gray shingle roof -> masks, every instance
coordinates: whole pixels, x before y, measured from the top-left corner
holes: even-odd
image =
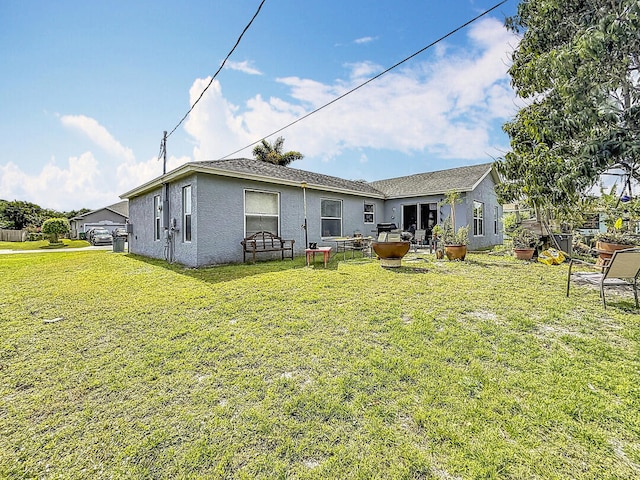
[[[72,218],[72,220],[81,219],[84,217],[102,210],[109,210],[114,212],[124,217],[129,218],[129,204],[128,200],[124,200],[117,203],[109,206],[87,212],[81,215]]]
[[[129,216],[129,207],[128,200],[125,200],[112,205],[111,205],[105,208],[111,210],[123,216],[128,218]]]
[[[492,163],[481,164],[418,174],[371,182],[369,185],[384,193],[386,197],[407,197],[443,194],[450,190],[455,190],[461,192],[471,191],[477,183],[487,175],[492,169]]]
[[[166,174],[121,195],[121,198],[131,198],[158,187],[164,182],[169,182],[195,171],[265,182],[296,185],[306,182],[310,188],[382,198],[412,197],[443,194],[450,190],[455,190],[463,192],[473,190],[477,183],[490,173],[495,176],[491,163],[462,167],[371,182],[347,180],[341,178],[273,164],[252,159],[240,158],[236,159],[192,162],[185,164]]]
[[[381,192],[368,183],[364,182],[347,180],[341,178],[273,164],[253,159],[240,158],[236,159],[209,161],[193,162],[193,166],[207,167],[237,173],[251,175],[257,175],[268,179],[299,183],[305,182],[310,185],[315,185],[333,189],[345,190],[377,196],[381,196]]]

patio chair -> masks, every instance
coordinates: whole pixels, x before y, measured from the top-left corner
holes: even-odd
[[[412,239],[411,238],[411,243],[413,247],[414,252],[416,252],[419,247],[423,245],[424,245],[425,242],[426,230],[416,230]]]
[[[575,259],[570,260],[567,282],[567,298],[569,293],[573,264],[586,265],[600,270],[600,273],[582,274],[574,272],[574,275],[579,275],[584,280],[600,287],[600,294],[605,310],[606,308],[606,301],[604,291],[605,287],[619,287],[623,286],[632,287],[634,295],[636,308],[639,308],[638,293],[638,277],[640,274],[640,249],[636,248],[615,251],[610,260],[603,265],[599,265]]]

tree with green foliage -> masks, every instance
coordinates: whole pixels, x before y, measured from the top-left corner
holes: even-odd
[[[40,206],[29,202],[19,201],[6,201],[2,200],[0,203],[0,221],[4,226],[4,228],[21,230],[29,226],[37,225],[41,225],[41,214],[42,210]]]
[[[278,165],[287,166],[294,161],[304,158],[304,155],[296,151],[283,152],[284,137],[278,137],[272,145],[264,139],[259,144],[254,147],[253,152],[254,158],[261,161]]]
[[[43,209],[38,205],[33,203],[22,201],[8,201],[0,199],[0,228],[20,230],[29,227],[40,227],[46,219],[51,218],[65,217],[69,219],[81,215],[91,210],[84,208],[67,212],[61,212],[51,209]]]
[[[640,3],[636,0],[539,0],[521,2],[516,15],[507,19],[506,25],[510,30],[522,34],[522,39],[512,56],[513,64],[509,70],[516,93],[528,103],[504,128],[510,138],[511,150],[495,164],[504,181],[498,187],[499,198],[504,202],[526,200],[539,210],[571,210],[584,194],[596,185],[603,173],[614,168],[620,168],[633,178],[640,181],[640,35]]]
[[[49,236],[49,240],[51,244],[59,243],[59,236],[64,235],[69,233],[70,227],[69,222],[67,218],[50,218],[45,221],[42,225],[42,233]]]
[[[86,208],[82,208],[78,210],[73,210],[66,212],[64,212],[64,216],[69,219],[82,215],[91,211],[91,210]]]

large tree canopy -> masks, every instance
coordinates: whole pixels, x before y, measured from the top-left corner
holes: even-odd
[[[636,0],[538,0],[521,2],[515,16],[507,19],[507,27],[523,36],[512,57],[513,63],[509,71],[516,93],[528,102],[504,128],[510,138],[511,151],[495,164],[505,181],[497,190],[503,201],[527,199],[535,206],[562,209],[575,204],[579,197],[597,183],[602,173],[614,167],[621,168],[640,181],[639,163],[640,159],[639,127],[640,123],[640,3]]]
[[[41,226],[44,221],[49,218],[60,217],[65,217],[69,219],[88,212],[91,210],[85,208],[68,212],[60,212],[50,209],[43,209],[38,205],[33,203],[22,201],[8,201],[0,199],[0,228],[14,229],[19,230],[28,227],[32,227]]]
[[[272,145],[263,139],[260,144],[256,145],[253,150],[253,154],[256,159],[259,160],[279,165],[286,166],[296,160],[302,159],[305,156],[296,151],[283,152],[284,137],[278,137]]]

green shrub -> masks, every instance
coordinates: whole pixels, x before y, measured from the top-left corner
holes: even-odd
[[[44,222],[41,229],[42,233],[49,236],[50,243],[59,243],[58,237],[63,235],[68,234],[70,230],[68,219],[64,218],[50,218]]]

